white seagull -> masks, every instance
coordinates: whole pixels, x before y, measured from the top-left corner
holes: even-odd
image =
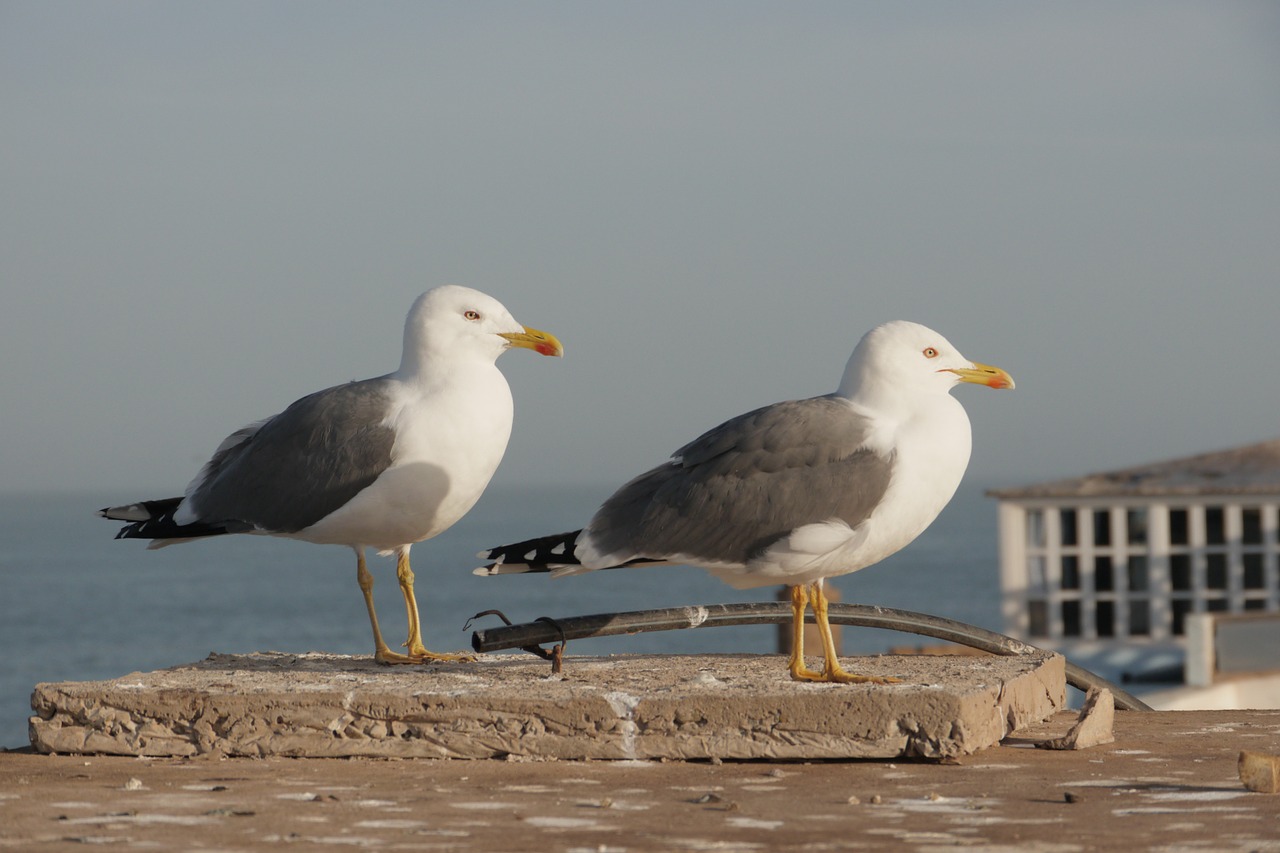
[[[790,586],[794,634],[788,670],[796,680],[881,683],[890,680],[852,674],[840,668],[829,626],[823,580],[863,569],[902,549],[926,529],[952,497],[967,466],[971,450],[971,426],[962,405],[948,393],[958,382],[1013,389],[1013,379],[1004,370],[967,360],[943,336],[919,324],[895,320],[869,331],[856,346],[837,390],[833,394],[767,406],[729,420],[676,451],[671,460],[631,480],[605,502],[582,530],[496,547],[479,555],[493,563],[474,571],[481,575],[550,571],[555,577],[624,566],[675,564],[699,566],[738,589],[781,584]],[[825,663],[821,672],[807,669],[802,651],[805,607],[812,606],[822,638]]]
[[[467,656],[432,653],[423,646],[409,554],[411,545],[438,535],[459,520],[479,499],[504,454],[512,426],[513,404],[509,387],[495,360],[508,348],[520,347],[559,357],[564,349],[553,335],[520,325],[499,301],[474,289],[451,285],[429,290],[416,300],[406,318],[400,368],[383,376],[339,385],[303,397],[277,415],[242,428],[225,439],[187,488],[184,496],[107,508],[98,513],[105,518],[129,522],[115,537],[151,539],[150,548],[230,533],[266,534],[316,543],[346,545],[357,553],[357,576],[373,631],[376,661],[386,664],[462,659]],[[371,592],[374,581],[365,562],[365,548],[397,557],[397,577],[407,608],[409,628],[405,654],[390,651],[381,634]]]

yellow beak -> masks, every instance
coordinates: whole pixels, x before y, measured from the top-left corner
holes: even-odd
[[[972,368],[947,369],[958,376],[964,382],[982,385],[996,389],[1015,389],[1015,383],[1011,376],[1004,370],[1000,368],[975,362]]]
[[[502,337],[508,340],[511,346],[531,349],[542,355],[562,357],[564,352],[561,342],[552,334],[525,326],[522,333],[497,333]]]

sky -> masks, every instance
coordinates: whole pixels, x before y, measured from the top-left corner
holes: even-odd
[[[1280,436],[1280,5],[1268,2],[544,2],[0,2],[0,441],[0,491],[120,490],[121,499],[177,494],[226,434],[316,389],[396,368],[405,313],[418,292],[443,283],[467,284],[499,297],[521,322],[557,333],[568,350],[562,362],[515,350],[500,361],[517,401],[514,435],[494,484],[621,483],[725,418],[769,402],[832,392],[860,335],[886,319],[911,319],[937,329],[971,359],[1005,367],[1019,384],[1013,393],[958,387],[975,429],[970,482],[1005,486],[1116,468]]]

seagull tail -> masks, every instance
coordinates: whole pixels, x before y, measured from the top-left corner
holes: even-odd
[[[473,569],[473,575],[488,576],[507,574],[557,572],[581,565],[574,553],[577,540],[581,530],[534,538],[481,551],[477,557],[491,561],[488,565]]]
[[[183,497],[175,497],[104,508],[98,511],[97,515],[106,519],[129,522],[116,534],[115,539],[139,538],[152,540],[149,547],[153,548],[198,538],[242,531],[227,524],[214,524],[199,522],[188,524],[179,524],[174,517]]]

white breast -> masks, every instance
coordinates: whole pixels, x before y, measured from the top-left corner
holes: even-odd
[[[936,405],[901,425],[896,436],[897,455],[890,485],[880,504],[867,521],[868,535],[853,571],[875,563],[905,547],[927,528],[951,499],[963,477],[971,454],[971,429],[966,413],[959,402],[948,395],[936,398]]]
[[[363,545],[386,551],[436,536],[463,516],[478,500],[505,453],[512,425],[513,405],[509,387],[500,371],[493,364],[482,364],[451,374],[447,384],[426,388],[404,382],[393,395],[393,406],[387,422],[397,433],[390,467],[346,505],[295,536],[302,540],[325,544]]]

